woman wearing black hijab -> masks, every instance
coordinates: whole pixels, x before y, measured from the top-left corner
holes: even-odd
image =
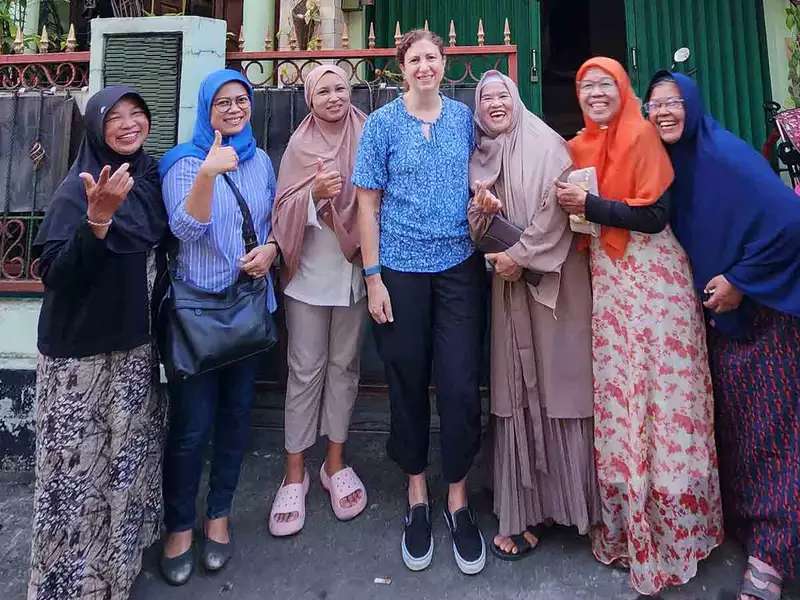
[[[85,112],[86,135],[76,160],[54,196],[35,241],[45,293],[39,321],[36,405],[36,474],[29,600],[125,599],[141,566],[141,551],[158,537],[161,501],[161,458],[166,408],[158,392],[158,374],[151,336],[150,303],[155,271],[154,249],[167,231],[157,165],[142,149],[150,129],[150,113],[142,97],[129,86],[110,86],[92,96]]]

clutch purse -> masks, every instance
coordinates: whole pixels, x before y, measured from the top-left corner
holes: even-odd
[[[518,242],[523,232],[523,230],[515,225],[499,214],[495,214],[492,219],[489,226],[483,236],[478,240],[476,245],[479,250],[484,253],[496,253],[503,252]],[[529,283],[535,286],[539,284],[544,273],[524,269],[523,274],[523,278]]]

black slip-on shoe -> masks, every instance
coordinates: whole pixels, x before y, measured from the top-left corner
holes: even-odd
[[[406,516],[401,548],[404,563],[411,571],[420,571],[428,567],[432,560],[434,547],[431,527],[430,508],[428,504],[421,503],[409,508]]]
[[[233,543],[232,539],[225,544],[212,540],[206,536],[204,539],[204,545],[201,560],[205,569],[210,572],[215,572],[221,570],[227,563],[233,555]]]
[[[481,572],[485,566],[486,558],[486,545],[477,523],[476,514],[468,507],[464,507],[451,514],[445,505],[443,512],[444,517],[452,536],[454,557],[459,568],[464,574],[473,575]]]
[[[194,544],[192,544],[188,550],[182,554],[175,557],[169,558],[162,553],[159,564],[161,573],[165,581],[171,585],[176,586],[181,586],[188,582],[194,570]]]

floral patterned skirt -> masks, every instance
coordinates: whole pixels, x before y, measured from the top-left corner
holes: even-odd
[[[714,433],[713,400],[702,311],[692,285],[689,261],[670,229],[655,235],[632,233],[625,257],[613,262],[594,238],[591,245],[591,265],[593,292],[593,354],[595,397],[595,445],[603,524],[592,532],[594,556],[606,565],[617,562],[630,567],[631,584],[640,594],[654,594],[664,587],[685,583],[696,574],[697,564],[722,542],[722,515]]]
[[[78,359],[40,357],[37,372],[36,419],[36,468],[32,544],[32,566],[27,600],[127,600],[131,586],[140,569],[142,550],[157,539],[160,527],[161,503],[161,460],[166,413],[159,389],[152,348],[145,345],[126,352],[116,352]]]

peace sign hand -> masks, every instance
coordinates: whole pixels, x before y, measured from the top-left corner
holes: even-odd
[[[238,156],[234,148],[222,145],[222,135],[219,130],[215,130],[215,139],[201,167],[201,172],[212,177],[238,169],[239,160]]]
[[[104,223],[109,222],[135,184],[134,178],[129,174],[129,163],[124,163],[112,175],[110,166],[106,165],[102,169],[96,182],[90,173],[83,172],[78,175],[84,183],[87,197],[87,220],[97,223]]]

